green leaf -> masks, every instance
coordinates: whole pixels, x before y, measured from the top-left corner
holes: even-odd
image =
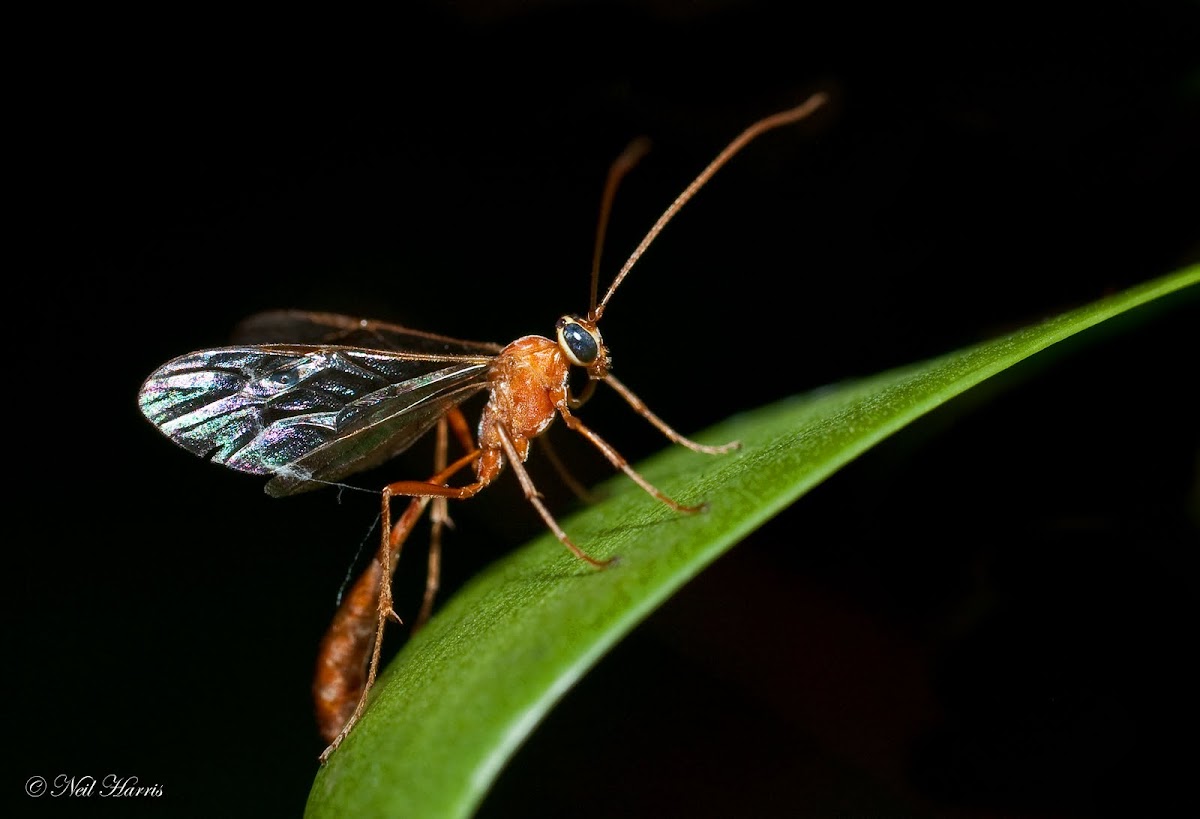
[[[674,446],[637,467],[655,484],[684,503],[710,502],[704,513],[682,516],[653,500],[623,476],[611,482],[606,500],[562,522],[574,539],[597,557],[620,556],[617,564],[599,572],[574,559],[549,533],[496,563],[461,590],[399,654],[379,682],[365,717],[316,778],[308,803],[310,816],[458,817],[472,814],[503,766],[557,700],[617,642],[682,585],[761,524],[870,447],[946,401],[1057,342],[1129,310],[1200,282],[1200,266],[1193,266],[1016,332],[925,362],[850,383],[838,384],[733,417],[698,437],[708,443],[739,439],[743,448],[729,455],[705,456]]]

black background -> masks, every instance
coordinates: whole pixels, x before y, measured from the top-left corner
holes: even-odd
[[[366,315],[483,341],[550,332],[558,314],[585,309],[597,201],[608,163],[634,135],[649,135],[655,148],[620,191],[604,262],[610,275],[666,205],[730,138],[755,119],[825,89],[833,102],[809,122],[764,136],[723,171],[660,237],[610,304],[603,327],[620,378],[685,433],[781,397],[951,350],[1173,270],[1197,257],[1198,17],[1194,3],[1143,3],[1120,12],[1038,3],[946,12],[716,0],[696,3],[413,3],[389,18],[139,16],[40,21],[25,28],[8,106],[16,241],[8,272],[10,484],[9,667],[15,673],[7,791],[28,816],[63,809],[205,815],[298,815],[320,752],[307,695],[315,648],[376,509],[371,494],[328,492],[272,501],[256,479],[210,465],[173,446],[137,413],[140,381],[169,357],[222,342],[237,319],[264,308],[299,307]],[[1069,816],[1124,815],[1191,802],[1194,617],[1198,502],[1195,400],[1185,374],[1198,346],[1193,309],[1149,310],[1067,344],[933,413],[820,486],[705,573],[606,658],[532,737],[482,808],[482,816]],[[446,557],[445,592],[540,529],[509,479],[457,509]],[[144,803],[23,797],[27,777],[114,773],[161,785],[164,797]],[[663,443],[609,395],[587,406],[587,421],[635,460]],[[365,488],[428,472],[425,449],[357,482]],[[609,474],[597,456],[564,434],[555,440],[588,482]],[[422,569],[414,554],[397,581],[402,610],[416,611]]]

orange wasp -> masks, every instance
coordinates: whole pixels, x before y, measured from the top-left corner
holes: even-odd
[[[399,620],[393,609],[391,582],[403,543],[430,502],[434,503],[427,581],[417,626],[428,618],[438,585],[441,529],[448,519],[446,503],[475,496],[510,464],[526,497],[553,533],[576,557],[597,568],[607,565],[572,542],[542,500],[524,464],[532,443],[558,416],[654,498],[680,512],[696,512],[659,491],[573,413],[591,397],[597,382],[605,382],[671,441],[701,453],[720,454],[738,445],[707,446],[687,439],[660,419],[610,372],[610,357],[597,326],[609,301],[636,261],[679,209],[742,147],[768,130],[803,119],[825,102],[825,94],[815,94],[801,105],[759,120],[736,137],[666,209],[618,272],[602,299],[597,299],[600,250],[616,185],[646,149],[637,141],[612,164],[603,197],[591,279],[591,306],[586,316],[565,315],[557,321],[553,339],[529,334],[505,346],[460,340],[375,321],[300,311],[274,311],[251,316],[235,330],[236,345],[198,351],[173,359],[152,373],[139,390],[139,405],[144,415],[174,442],[196,454],[243,472],[272,476],[264,490],[276,498],[314,489],[378,465],[403,451],[431,429],[436,429],[434,474],[428,479],[393,482],[382,489],[382,538],[377,554],[343,599],[320,647],[314,685],[317,722],[328,745],[320,760],[327,760],[360,718],[379,668],[382,639],[388,619]],[[489,396],[473,435],[459,404],[483,390]],[[577,396],[567,383],[573,367],[584,368],[589,381]],[[448,462],[449,435],[453,435],[467,454]],[[404,512],[393,522],[392,497],[412,498]],[[451,479],[471,466],[475,480],[452,486]]]

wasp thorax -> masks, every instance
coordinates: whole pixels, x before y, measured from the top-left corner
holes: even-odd
[[[564,316],[556,323],[557,343],[572,364],[584,367],[592,367],[600,357],[603,346],[598,330],[593,323],[573,316]]]

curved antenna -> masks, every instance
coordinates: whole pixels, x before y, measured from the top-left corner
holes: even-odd
[[[594,250],[591,277],[591,288],[589,306],[589,316],[596,312],[597,305],[599,272],[606,232],[617,187],[622,179],[646,154],[650,148],[650,141],[645,137],[640,137],[629,144],[610,166],[602,198]]]
[[[608,302],[629,271],[669,221],[722,166],[748,143],[768,130],[803,119],[826,102],[828,97],[824,92],[811,95],[802,105],[780,112],[757,121],[742,132],[696,177],[663,213],[620,270],[601,301],[589,313],[589,320],[596,321],[601,317]]]

